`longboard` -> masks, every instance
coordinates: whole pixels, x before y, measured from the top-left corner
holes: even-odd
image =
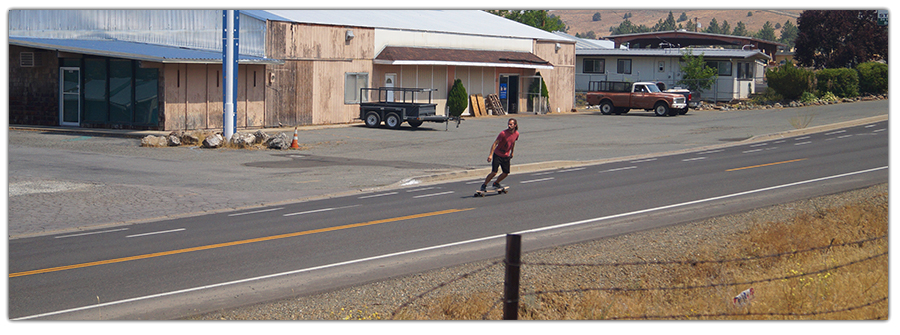
[[[484,194],[493,193],[503,194],[508,193],[509,186],[504,186],[504,187],[497,189],[489,188],[484,191],[478,190],[476,190],[474,196],[477,197],[483,197],[486,195]]]

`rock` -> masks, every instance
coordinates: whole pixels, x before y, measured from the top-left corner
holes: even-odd
[[[197,134],[193,132],[189,133],[184,133],[181,137],[181,142],[185,145],[196,145],[200,144],[200,140]]]
[[[266,143],[270,136],[261,130],[257,130],[254,134],[255,138],[255,140],[254,144]]]
[[[203,148],[217,148],[223,145],[224,141],[224,138],[219,134],[215,134],[208,136],[203,140],[202,145]]]
[[[166,137],[168,146],[179,146],[181,145],[181,141],[180,136],[173,134],[171,134]]]
[[[275,136],[269,138],[266,143],[267,148],[272,149],[286,150],[290,147],[290,143],[286,134],[282,132]]]
[[[256,136],[252,134],[246,133],[237,132],[232,135],[231,142],[233,144],[240,148],[247,148],[253,146],[256,140]]]
[[[160,136],[148,135],[141,139],[141,147],[163,147],[167,146],[167,140],[165,136]]]

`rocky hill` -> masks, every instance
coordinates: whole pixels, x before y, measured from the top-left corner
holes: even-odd
[[[609,36],[611,27],[618,27],[624,20],[625,14],[630,14],[629,20],[635,25],[644,25],[651,28],[661,20],[665,20],[671,10],[677,22],[683,13],[692,20],[696,19],[701,24],[701,28],[707,27],[711,19],[715,18],[720,26],[726,20],[732,29],[737,26],[738,22],[743,22],[748,31],[755,32],[760,30],[768,20],[775,27],[777,22],[779,29],[775,29],[775,35],[780,36],[781,32],[780,28],[789,19],[794,25],[802,10],[791,10],[733,9],[725,10],[703,9],[580,9],[568,9],[566,10],[552,10],[550,14],[558,16],[568,25],[568,34],[573,35],[593,31],[598,38]],[[600,13],[600,21],[593,21],[594,13]],[[678,22],[683,25],[688,22]]]

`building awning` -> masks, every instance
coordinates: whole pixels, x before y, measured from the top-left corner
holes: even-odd
[[[398,65],[442,65],[509,68],[545,69],[554,69],[551,64],[531,53],[525,52],[454,49],[402,47],[388,46],[375,58],[374,64]]]
[[[222,52],[184,48],[115,40],[85,40],[57,39],[22,37],[8,37],[9,44],[13,45],[66,52],[128,59],[166,63],[186,63],[221,64],[223,59]],[[283,64],[281,60],[245,55],[238,55],[238,64]]]

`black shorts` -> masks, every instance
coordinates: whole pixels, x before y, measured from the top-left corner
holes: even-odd
[[[492,173],[498,172],[498,167],[502,169],[503,173],[510,174],[510,163],[511,157],[503,157],[496,155],[498,154],[493,154],[492,161]]]

